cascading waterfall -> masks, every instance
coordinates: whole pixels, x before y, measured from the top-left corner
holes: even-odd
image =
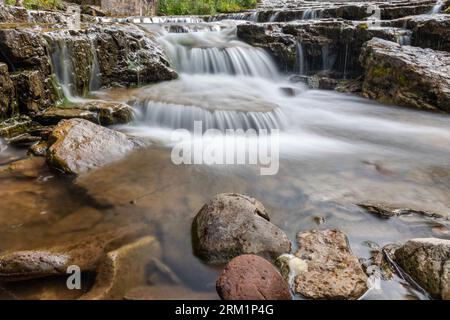
[[[91,72],[89,84],[89,91],[94,91],[100,89],[101,85],[100,80],[100,68],[98,60],[98,56],[95,41],[94,39],[90,39],[92,58]]]
[[[279,106],[275,103],[267,102],[259,93],[273,90],[273,84],[270,80],[278,79],[279,75],[276,67],[270,56],[263,49],[255,48],[237,40],[235,26],[218,32],[208,32],[169,34],[160,37],[159,41],[164,47],[172,63],[180,73],[180,79],[142,88],[134,99],[129,102],[136,109],[136,122],[140,125],[153,128],[184,129],[193,130],[195,121],[202,121],[203,129],[217,129],[223,131],[230,129],[240,129],[244,130],[253,129],[257,131],[263,130],[282,129],[285,125],[286,120]]]
[[[435,14],[440,13],[444,5],[444,1],[442,0],[437,0],[436,4],[429,13],[430,14]]]
[[[296,71],[301,75],[306,75],[308,70],[307,69],[307,61],[306,59],[304,50],[303,45],[301,42],[297,42],[296,57],[297,55],[297,64]]]
[[[49,41],[52,48],[51,59],[52,67],[60,88],[66,99],[70,101],[78,101],[82,95],[86,93],[85,90],[94,91],[100,89],[101,85],[100,80],[100,69],[96,47],[95,38],[90,38],[86,39],[87,43],[89,44],[91,57],[91,64],[89,67],[89,71],[90,75],[83,92],[78,92],[81,90],[77,88],[77,83],[75,65],[76,62],[72,50],[71,46],[69,46],[66,38],[59,35],[54,35],[56,36]]]
[[[177,70],[184,73],[195,74],[223,74],[253,76],[268,78],[275,78],[279,75],[277,69],[270,57],[263,49],[253,47],[237,40],[235,33],[235,28],[229,28],[219,32],[212,32],[189,34],[170,34],[162,38],[161,40],[172,62]]]
[[[154,101],[152,100],[144,100],[134,104],[135,109],[138,110],[137,115],[138,120],[148,125],[174,129],[185,129],[194,131],[194,121],[201,121],[203,130],[214,129],[218,129],[224,132],[228,129],[238,130],[239,129],[246,130],[253,129],[257,131],[264,130],[280,129],[283,125],[284,121],[284,116],[279,109],[268,112],[251,111],[247,112],[232,110],[208,110],[200,107],[180,105]]]
[[[70,52],[64,39],[55,39],[52,43],[53,50],[51,56],[51,60],[54,72],[65,98],[71,101],[76,95],[74,87],[75,80],[74,79],[73,65]]]

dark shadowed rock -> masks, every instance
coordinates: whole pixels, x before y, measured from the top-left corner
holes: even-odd
[[[437,298],[441,298],[445,300],[450,300],[450,240],[434,238],[425,238],[421,239],[412,239],[395,251],[395,260],[403,269],[407,273],[420,285],[432,295]]]
[[[105,128],[94,124],[86,120],[78,119],[62,120],[49,137],[49,148],[47,154],[47,161],[53,166],[67,173],[74,174],[80,174],[99,167],[119,159],[135,148],[135,144],[122,133]]]
[[[211,264],[222,264],[239,255],[249,253],[260,255],[272,260],[276,259],[281,254],[290,252],[291,246],[290,242],[285,233],[276,226],[270,223],[268,215],[263,205],[258,201],[250,197],[243,195],[230,193],[216,195],[211,201],[202,208],[193,221],[192,232],[194,251],[201,259]]]
[[[378,100],[384,103],[390,103],[413,108],[438,111],[450,112],[450,53],[407,46],[401,46],[396,43],[379,39],[373,39],[365,44],[360,59],[366,70],[365,79],[363,85],[363,95]]]
[[[218,279],[216,285],[217,291],[220,297],[225,300],[290,300],[292,299],[287,282],[283,278],[275,267],[270,262],[258,256],[249,254],[239,256],[233,259],[228,263]]]
[[[338,230],[323,230],[325,231],[311,230],[313,231],[300,232],[297,236],[298,251],[294,254],[307,263],[307,272],[299,272],[295,279],[295,292],[305,297],[313,299],[357,299],[363,295],[367,290],[367,277],[362,268],[357,257],[352,252],[345,234]]]
[[[8,66],[5,64],[0,62],[0,120],[7,118],[11,116],[16,112],[15,89],[14,84],[10,77],[8,70]]]

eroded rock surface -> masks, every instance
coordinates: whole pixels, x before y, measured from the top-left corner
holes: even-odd
[[[53,166],[67,173],[74,174],[78,174],[85,173],[91,170],[120,159],[136,147],[135,143],[129,139],[122,133],[96,125],[86,120],[78,119],[62,120],[49,137],[49,148],[47,154],[47,161]]]
[[[363,295],[367,290],[367,277],[362,268],[357,257],[352,252],[345,234],[338,230],[331,229],[322,231],[315,230],[298,233],[297,238],[298,250],[294,255],[307,262],[307,271],[303,272],[299,272],[295,279],[295,292],[307,298],[314,299],[357,299]]]
[[[207,204],[202,208],[195,218],[192,227],[193,242],[195,253],[203,260],[211,264],[222,264],[239,255],[249,253],[260,255],[272,260],[276,259],[279,255],[290,252],[291,246],[290,242],[285,233],[269,221],[269,217],[263,205],[258,201],[250,197],[244,195],[228,193],[230,194],[220,194],[216,196]]]
[[[292,300],[287,282],[282,277],[276,268],[268,261],[258,256],[249,254],[239,256],[233,259],[228,263],[218,279],[216,285],[217,291],[220,297],[225,300]]]
[[[450,300],[450,240],[434,238],[425,238],[421,239],[412,239],[395,251],[395,260],[413,279],[433,296],[439,298]]]
[[[384,103],[390,103],[413,108],[446,112],[450,112],[450,54],[445,52],[400,45],[396,43],[379,39],[373,39],[365,44],[360,59],[366,70],[363,86],[363,94],[371,98],[376,99]]]

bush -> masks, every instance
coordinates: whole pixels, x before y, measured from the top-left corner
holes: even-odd
[[[180,15],[201,14],[205,15],[218,13],[235,12],[247,9],[255,8],[258,0],[160,0],[158,7],[158,15]]]

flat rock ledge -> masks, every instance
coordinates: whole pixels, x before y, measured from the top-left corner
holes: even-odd
[[[450,112],[450,53],[408,46],[401,46],[397,43],[375,38],[365,44],[359,59],[366,70],[363,86],[363,94],[380,102],[427,110]]]
[[[368,289],[367,282],[368,278],[361,266],[358,259],[352,252],[345,234],[338,230],[331,229],[322,231],[316,230],[300,232],[297,236],[298,251],[294,254],[308,265],[298,269],[299,271],[294,280],[294,292],[310,299],[347,299],[352,300],[360,298]]]
[[[262,204],[253,198],[239,194],[228,193],[217,195],[199,211],[193,222],[192,235],[194,251],[201,259],[210,264],[223,264],[235,257],[244,254],[254,254],[262,256],[270,260],[275,260],[279,255],[290,252],[291,244],[285,233],[275,225],[270,222],[268,214]]]
[[[129,152],[138,146],[124,134],[95,124],[87,120],[81,119],[62,120],[49,136],[49,148],[47,152],[47,161],[51,166],[69,174],[74,174],[79,175],[122,158]]]
[[[430,293],[434,298],[441,298],[445,300],[450,300],[450,240],[434,238],[411,239],[395,251],[395,260],[403,269],[407,273],[424,289]]]

